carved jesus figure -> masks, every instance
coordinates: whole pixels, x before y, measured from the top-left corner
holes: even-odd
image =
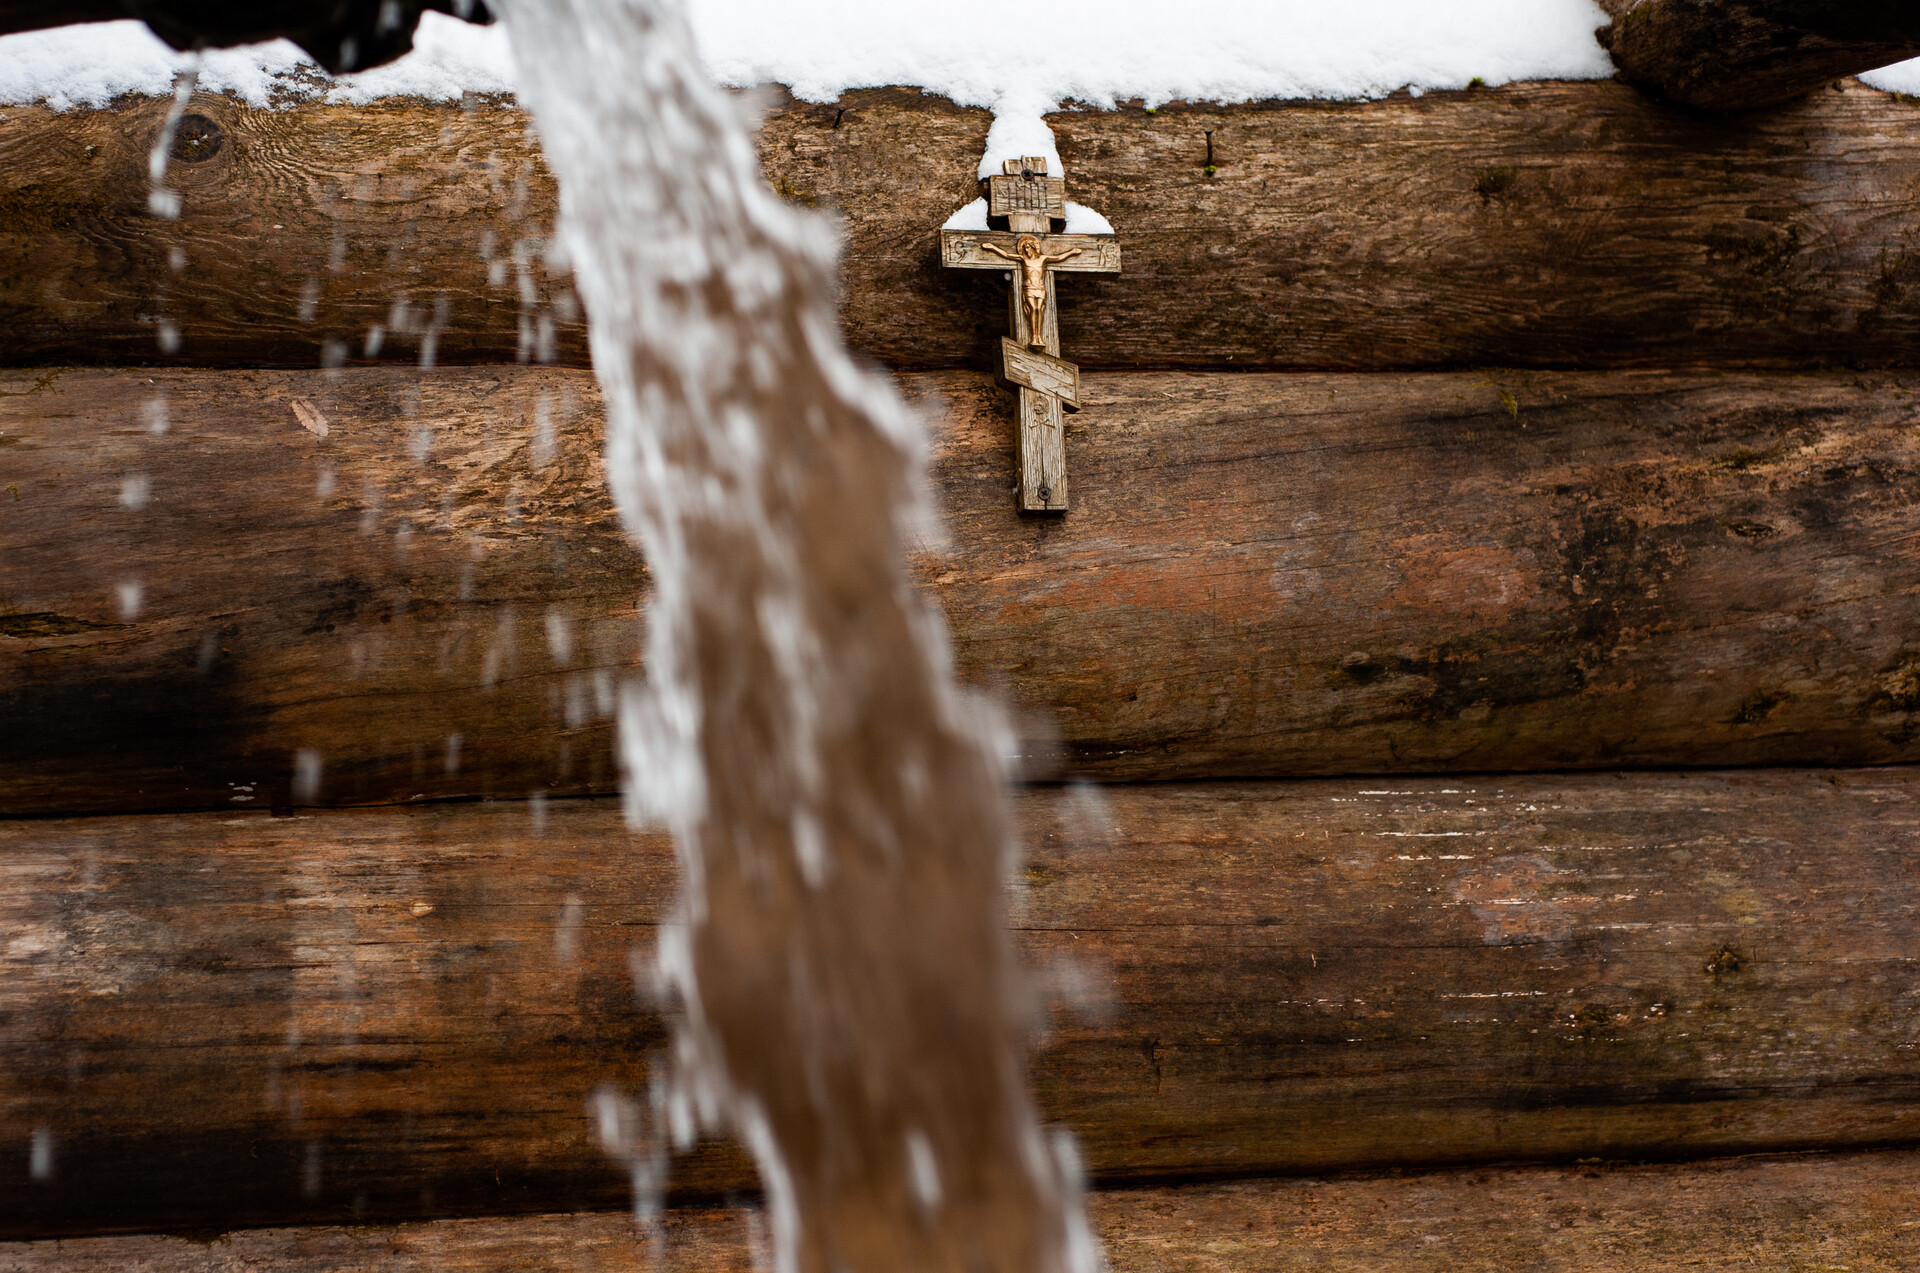
[[[1047,289],[1047,271],[1050,266],[1081,254],[1083,249],[1075,248],[1054,254],[1045,254],[1038,238],[1032,235],[1022,235],[1016,240],[1015,251],[1010,253],[991,242],[979,242],[981,249],[1003,258],[1017,265],[1022,298],[1028,318],[1030,348],[1044,351],[1045,343],[1043,331]]]

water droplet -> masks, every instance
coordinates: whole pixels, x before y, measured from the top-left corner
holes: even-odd
[[[118,585],[116,591],[119,613],[122,620],[130,622],[138,617],[142,607],[144,588],[140,581],[127,581]]]
[[[33,1128],[29,1160],[29,1177],[35,1181],[46,1181],[52,1179],[54,1172],[54,1144],[51,1129],[44,1125]]]
[[[565,898],[555,933],[555,959],[563,966],[570,966],[578,961],[581,942],[580,931],[584,916],[584,903],[578,896],[569,895]]]
[[[548,609],[545,618],[545,630],[550,654],[556,664],[562,666],[570,664],[574,655],[573,627],[570,617],[561,606],[553,606]]]
[[[134,510],[144,509],[150,500],[151,490],[151,480],[147,474],[127,474],[122,480],[119,497],[119,502],[123,507]]]
[[[916,1128],[906,1133],[905,1142],[910,1180],[916,1199],[924,1210],[931,1212],[940,1206],[942,1193],[936,1161],[931,1144],[923,1132]]]
[[[323,764],[321,752],[309,748],[297,751],[294,758],[292,785],[292,794],[295,803],[308,804],[316,802],[320,793]]]

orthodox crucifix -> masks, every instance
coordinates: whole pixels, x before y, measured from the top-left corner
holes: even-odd
[[[1119,273],[1120,248],[1114,235],[1055,233],[1065,225],[1064,178],[1048,175],[1046,158],[1030,157],[1004,162],[1003,173],[986,178],[988,226],[1003,218],[1007,229],[941,230],[942,263],[949,268],[1001,270],[1010,274],[1009,323],[1013,338],[1000,340],[1001,375],[1019,389],[1018,439],[1019,475],[1017,506],[1022,512],[1065,512],[1068,502],[1063,413],[1081,406],[1078,366],[1060,357],[1054,281],[1055,272]]]

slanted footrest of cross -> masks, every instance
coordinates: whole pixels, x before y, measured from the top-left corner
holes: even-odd
[[[1060,357],[1054,282],[1055,273],[1119,273],[1120,251],[1116,236],[1054,233],[1054,223],[1065,224],[1064,179],[1048,176],[1044,157],[1005,161],[1003,173],[986,179],[989,224],[1004,217],[1007,228],[941,230],[942,264],[950,268],[999,270],[1010,275],[1009,324],[1013,338],[1002,340],[1001,374],[1020,389],[1018,507],[1025,512],[1063,512],[1068,508],[1063,411],[1080,408],[1079,368]]]
[[[1066,410],[1078,412],[1080,405],[1079,369],[1077,365],[1004,337],[1001,341],[1002,355],[1002,376],[1014,385],[1059,399]]]

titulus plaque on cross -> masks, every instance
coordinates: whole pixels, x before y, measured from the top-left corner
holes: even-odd
[[[948,268],[996,270],[1009,274],[1009,325],[1012,335],[1000,341],[1000,374],[1019,391],[1017,509],[1030,513],[1063,513],[1069,508],[1064,416],[1082,405],[1078,367],[1060,356],[1054,277],[1056,273],[1120,273],[1120,248],[1114,234],[1066,234],[1065,178],[1049,175],[1045,157],[1005,160],[1002,173],[985,178],[988,225],[1004,219],[1005,230],[941,229],[942,264]]]

